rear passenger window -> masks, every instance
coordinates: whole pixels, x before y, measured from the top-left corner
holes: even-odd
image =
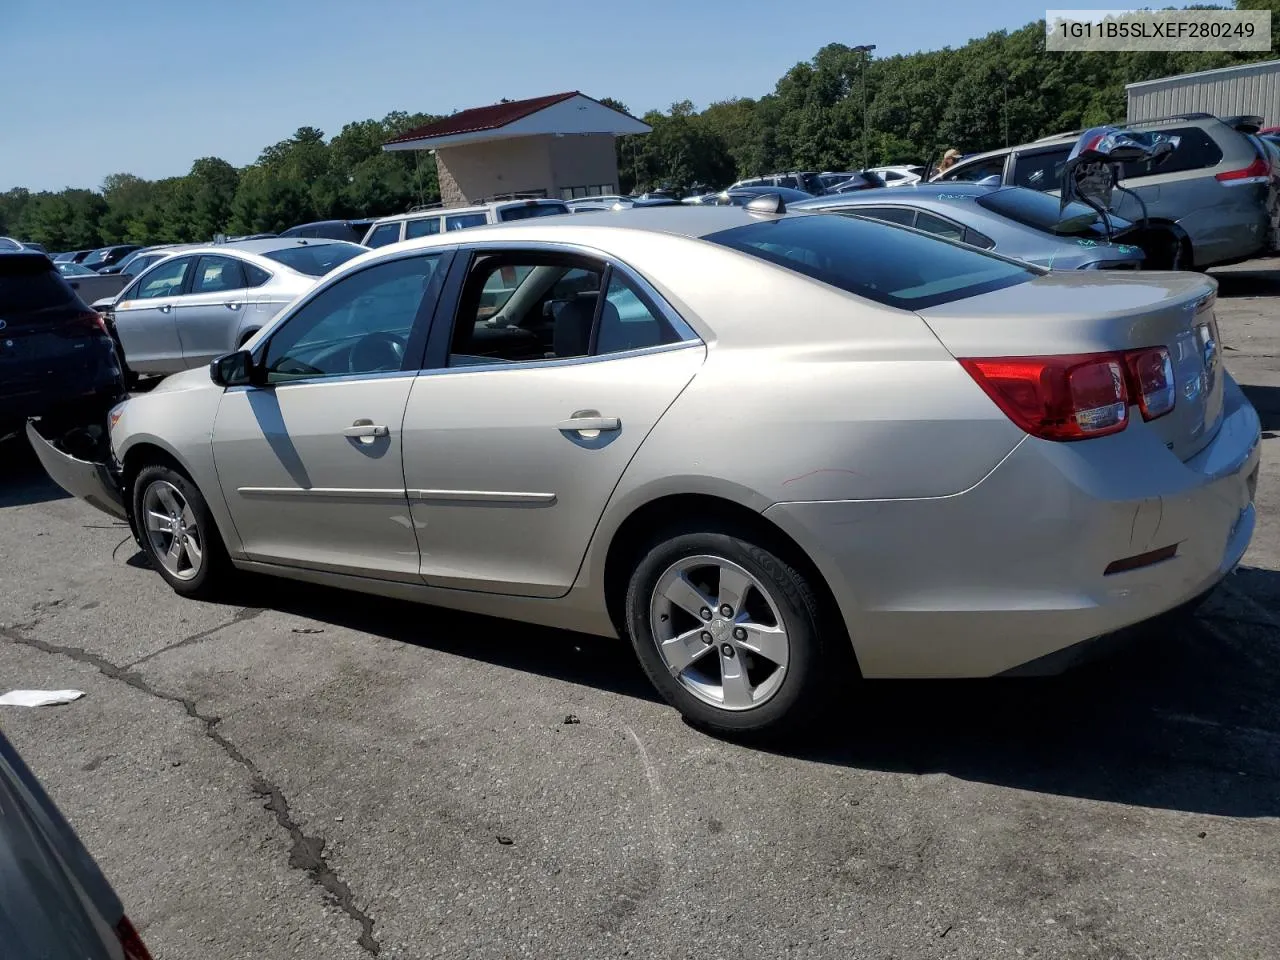
[[[1057,150],[1017,155],[1014,162],[1013,181],[1015,185],[1039,191],[1050,191],[1060,189],[1063,168],[1074,144],[1068,144]]]
[[[1188,127],[1157,131],[1154,135],[1156,139],[1176,139],[1177,143],[1172,153],[1160,164],[1153,168],[1149,160],[1123,165],[1122,179],[1182,172],[1209,168],[1215,166],[1223,160],[1223,154],[1216,142],[1203,130],[1198,127]]]
[[[995,245],[995,241],[988,237],[971,228],[966,228],[964,235],[964,242],[971,245],[984,249],[992,249]]]
[[[985,160],[958,166],[952,171],[945,173],[941,179],[946,181],[975,182],[991,176],[1003,176],[1004,167],[1007,155],[1001,155]]]
[[[876,220],[908,226],[913,226],[917,214],[913,209],[889,207],[858,206],[847,208],[846,215],[863,217]]]
[[[486,215],[482,213],[475,213],[471,214],[463,214],[446,217],[445,222],[445,230],[450,231],[485,225],[487,221]]]
[[[595,337],[595,355],[607,354],[658,346],[677,342],[679,338],[666,320],[653,312],[630,283],[617,270],[611,270],[609,283],[601,310]]]
[[[271,274],[265,270],[252,264],[245,263],[242,264],[246,277],[246,287],[252,288],[260,286],[270,280]]]
[[[400,222],[381,224],[374,229],[368,241],[365,245],[369,247],[374,248],[400,241]]]
[[[919,230],[952,240],[963,241],[964,228],[957,224],[943,218],[935,216],[921,210],[917,216],[915,227]]]
[[[429,217],[406,221],[405,237],[409,239],[438,234],[440,230],[440,217]]]

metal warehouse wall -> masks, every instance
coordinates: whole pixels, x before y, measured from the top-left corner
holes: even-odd
[[[1191,112],[1208,112],[1219,116],[1240,115],[1263,115],[1265,125],[1280,125],[1280,60],[1183,75],[1127,85],[1127,118],[1130,122]]]

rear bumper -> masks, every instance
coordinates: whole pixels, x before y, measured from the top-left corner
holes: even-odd
[[[38,432],[33,424],[28,423],[26,429],[28,439],[45,470],[58,486],[73,496],[80,498],[109,515],[128,522],[129,518],[118,474],[113,466],[105,463],[83,460],[71,456],[56,448]]]
[[[1120,434],[1084,443],[1053,443],[1026,438],[985,480],[962,494],[932,499],[779,503],[764,512],[810,552],[840,606],[865,677],[989,677],[1173,610],[1211,589],[1239,563],[1251,540],[1256,519],[1253,503],[1259,460],[1260,424],[1256,413],[1229,376],[1224,391],[1225,419],[1212,443],[1192,460],[1180,462],[1141,421]],[[1105,574],[1109,563],[1176,545],[1174,557],[1126,572]]]

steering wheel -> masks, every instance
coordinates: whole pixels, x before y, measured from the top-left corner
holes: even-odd
[[[348,367],[350,373],[363,373],[398,370],[402,365],[405,347],[404,339],[392,333],[379,331],[367,334],[354,344],[349,355]]]

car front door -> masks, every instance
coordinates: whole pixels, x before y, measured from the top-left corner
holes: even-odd
[[[177,308],[195,265],[195,257],[177,257],[158,264],[139,278],[113,308],[114,324],[129,367],[138,373],[172,373],[185,368],[177,323]]]
[[[213,451],[222,491],[249,560],[383,579],[420,582],[418,545],[404,489],[402,424],[406,401],[421,361],[426,335],[451,255],[447,252],[416,253],[368,265],[309,294],[254,350],[260,385],[228,388],[220,404],[213,430]]]
[[[230,352],[236,347],[236,335],[247,309],[247,282],[241,261],[231,257],[202,255],[198,260],[188,293],[182,297],[177,307],[178,319],[177,327],[186,367],[202,366],[219,356]]]
[[[454,267],[459,288],[451,326],[438,316],[429,345],[426,369],[415,379],[405,415],[405,483],[422,551],[421,574],[429,585],[522,596],[557,597],[569,592],[594,529],[621,475],[647,434],[695,374],[705,356],[705,347],[650,286],[622,265],[530,247],[520,249],[483,246],[460,253]],[[504,303],[490,303],[492,292],[523,275]]]

